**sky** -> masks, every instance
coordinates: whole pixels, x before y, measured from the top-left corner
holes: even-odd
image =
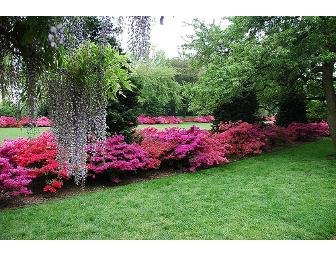
[[[165,16],[164,18],[163,25],[160,25],[159,16],[156,20],[152,29],[151,36],[151,45],[157,49],[165,50],[166,56],[170,58],[178,56],[181,49],[181,45],[185,43],[187,39],[187,35],[193,35],[193,29],[188,23],[190,24],[194,18],[197,18],[208,23],[212,23],[213,21],[217,23],[224,27],[227,26],[228,22],[222,21],[220,17],[214,17],[208,16],[204,17],[193,17]]]
[[[223,20],[219,17],[203,16],[205,17],[195,16],[184,17],[178,16],[164,16],[163,25],[160,25],[160,16],[157,16],[152,26],[151,35],[151,46],[157,50],[163,50],[168,58],[178,57],[181,46],[185,43],[187,39],[187,35],[191,35],[194,33],[193,28],[189,25],[195,17],[207,23],[215,22],[224,27],[227,26],[228,22]],[[127,42],[127,36],[125,33],[123,36],[123,42],[124,48],[126,48]]]

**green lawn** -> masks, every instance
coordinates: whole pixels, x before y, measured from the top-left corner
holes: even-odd
[[[1,144],[3,140],[7,138],[10,139],[14,139],[20,137],[33,137],[38,135],[44,131],[48,129],[49,128],[43,127],[39,128],[37,128],[33,130],[31,130],[27,128],[0,128],[0,142]]]
[[[313,143],[298,145],[276,152],[242,160],[234,163],[197,172],[177,175],[79,195],[61,200],[50,201],[46,203],[25,208],[0,211],[0,239],[332,239],[336,234],[336,161],[326,160],[326,155],[334,153],[330,139],[323,139]]]
[[[18,137],[30,137],[39,135],[39,134],[48,129],[48,128],[43,127],[41,128],[36,128],[33,132],[29,129],[25,128],[0,128],[0,144],[5,138],[14,139]],[[203,123],[189,122],[191,123],[171,124],[166,124],[144,125],[140,125],[136,128],[141,129],[148,127],[155,127],[159,129],[163,129],[173,127],[178,127],[187,129],[194,125],[199,127],[202,129],[211,129],[211,123]]]

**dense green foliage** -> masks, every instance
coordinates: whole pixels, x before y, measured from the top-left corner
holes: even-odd
[[[312,122],[323,120],[327,119],[326,104],[327,103],[316,100],[312,100],[308,102],[307,107],[307,116],[309,121]]]
[[[140,96],[141,110],[143,114],[152,116],[169,115],[180,116],[193,115],[193,112],[189,108],[191,97],[190,89],[191,89],[198,78],[198,69],[191,66],[189,59],[177,58],[168,59],[162,51],[154,51],[153,56],[144,62],[138,63],[135,71],[137,76],[142,82],[142,88],[140,92]]]
[[[16,116],[16,111],[15,107],[11,102],[7,101],[3,102],[1,102],[0,105],[0,116]]]
[[[278,126],[282,126],[287,127],[290,123],[294,122],[307,123],[306,105],[303,94],[295,88],[285,88],[283,90],[279,100],[279,111],[277,115],[276,123]]]
[[[257,93],[260,109],[269,114],[277,114],[280,106],[283,110],[285,102],[289,102],[282,91],[296,89],[303,93],[302,99],[307,101],[301,104],[299,114],[292,115],[290,121],[306,121],[303,105],[308,104],[310,100],[318,100],[327,106],[329,124],[334,143],[336,146],[336,98],[333,73],[336,60],[336,34],[335,30],[336,22],[335,17],[275,17],[235,17],[229,18],[230,23],[225,29],[217,24],[207,25],[195,19],[194,24],[195,36],[184,46],[195,65],[202,71],[196,86],[192,87],[192,99],[190,108],[198,113],[209,113],[215,110],[218,106],[230,101],[236,95],[247,89],[253,88]],[[288,95],[293,95],[292,102],[297,98],[293,92]],[[289,109],[290,105],[285,106]]]
[[[87,193],[24,208],[0,211],[0,239],[330,239],[335,236],[336,212],[335,162],[325,160],[325,155],[332,153],[332,144],[327,138],[313,143],[297,145],[291,148],[191,174],[182,174],[105,190]]]
[[[138,79],[142,82],[143,86],[141,90],[140,97],[140,101],[143,114],[148,115],[154,116],[165,115],[175,115],[180,107],[181,103],[181,86],[176,82],[174,78],[176,73],[174,68],[162,65],[146,64],[138,67],[135,71]]]
[[[133,77],[130,80],[133,86],[132,90],[121,90],[117,95],[117,100],[108,100],[107,105],[107,115],[106,117],[107,131],[110,135],[117,134],[123,134],[127,141],[131,141],[134,132],[137,125],[137,118],[140,114],[139,103],[139,92],[141,88],[141,85],[137,79]]]
[[[258,102],[255,91],[245,91],[238,95],[233,97],[230,102],[225,102],[219,105],[214,111],[214,115],[215,119],[213,123],[214,128],[217,129],[218,125],[222,122],[227,122],[231,121],[235,122],[241,120],[250,123],[254,123],[256,120],[256,116],[258,109]]]

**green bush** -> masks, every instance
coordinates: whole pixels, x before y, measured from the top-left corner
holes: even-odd
[[[131,78],[131,82],[133,83],[134,87],[132,91],[128,90],[121,90],[122,93],[117,95],[117,100],[108,100],[107,107],[107,112],[106,123],[108,127],[107,132],[111,135],[116,134],[120,134],[124,135],[126,141],[131,141],[134,132],[137,125],[137,118],[139,114],[139,105],[138,98],[141,85],[140,81],[135,78]]]
[[[254,123],[256,120],[256,114],[258,110],[259,104],[256,95],[255,91],[251,90],[252,91],[244,91],[239,95],[236,96],[231,99],[231,102],[226,102],[218,105],[217,109],[213,113],[215,119],[213,123],[213,130],[217,130],[219,123],[222,122],[232,121],[234,122],[240,120],[250,123]]]
[[[308,122],[307,118],[306,105],[303,94],[298,90],[295,87],[291,88],[285,87],[287,88],[283,88],[283,91],[279,100],[279,113],[277,114],[276,125],[286,127],[293,122],[306,123]]]
[[[11,102],[5,101],[0,104],[0,116],[14,116],[16,115],[16,111],[15,107]]]
[[[313,101],[309,101],[307,105],[307,115],[309,122],[318,122],[323,120],[327,120],[327,116],[326,103],[321,101],[315,100],[311,100]]]

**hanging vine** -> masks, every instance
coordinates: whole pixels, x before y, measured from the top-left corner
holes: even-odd
[[[72,52],[67,52],[63,57],[61,61],[62,63],[57,73],[51,75],[49,90],[51,114],[51,118],[53,122],[52,130],[57,136],[59,148],[59,161],[66,165],[69,177],[73,176],[76,184],[84,184],[86,175],[86,169],[85,165],[86,161],[85,147],[88,141],[93,140],[101,140],[105,138],[106,124],[106,97],[114,97],[121,87],[131,88],[126,69],[122,69],[122,65],[127,65],[126,59],[118,54],[110,45],[100,45],[90,42],[85,42],[77,49]]]
[[[152,17],[148,16],[130,16],[129,19],[129,35],[130,33],[129,42],[129,48],[133,55],[134,55],[135,59],[139,60],[147,58],[149,54],[150,50],[150,39],[151,27],[153,19]]]

